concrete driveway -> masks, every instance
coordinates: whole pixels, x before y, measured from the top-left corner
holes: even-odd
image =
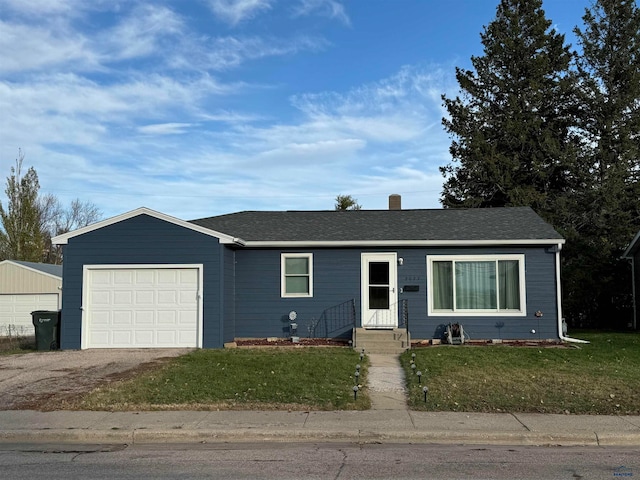
[[[130,378],[172,358],[187,353],[193,349],[110,349],[98,350],[42,352],[14,355],[0,356],[0,410],[31,409],[47,411],[59,409],[82,393],[87,392],[98,386],[122,379]]]

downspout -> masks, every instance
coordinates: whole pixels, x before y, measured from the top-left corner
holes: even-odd
[[[562,248],[562,243],[557,244],[555,264],[556,270],[556,282],[557,288],[556,287],[557,300],[557,318],[558,336],[563,341],[569,342],[587,344],[591,342],[570,337],[564,335],[562,321],[563,321],[562,312],[561,278],[560,252]]]

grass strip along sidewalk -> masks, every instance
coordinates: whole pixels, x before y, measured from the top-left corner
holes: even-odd
[[[354,400],[354,391],[356,365],[361,364],[359,384],[365,384],[367,359],[360,359],[359,353],[347,348],[311,348],[234,349],[230,350],[199,350],[173,360],[159,370],[145,373],[132,380],[116,383],[96,389],[70,407],[79,409],[96,410],[253,409],[330,410],[370,409],[370,401],[365,390],[359,392]]]
[[[415,410],[485,412],[517,412],[640,415],[640,333],[574,333],[577,338],[589,340],[591,344],[571,344],[564,347],[547,348],[498,345],[486,346],[448,346],[419,348],[403,353],[401,359],[407,378],[410,408]],[[421,385],[415,371],[422,371]],[[428,386],[426,403],[423,387]],[[411,369],[412,358],[417,366]]]

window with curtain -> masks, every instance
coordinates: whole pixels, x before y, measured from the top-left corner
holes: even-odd
[[[501,256],[428,256],[429,296],[429,311],[435,314],[462,314],[485,313],[524,314],[524,255],[503,255]]]
[[[313,258],[312,254],[281,254],[281,269],[282,273],[281,286],[281,293],[282,297],[309,297],[313,296],[313,278],[312,274],[313,262]]]

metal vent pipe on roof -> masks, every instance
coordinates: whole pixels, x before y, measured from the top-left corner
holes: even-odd
[[[389,210],[401,210],[401,195],[397,194],[393,194],[389,195]]]

